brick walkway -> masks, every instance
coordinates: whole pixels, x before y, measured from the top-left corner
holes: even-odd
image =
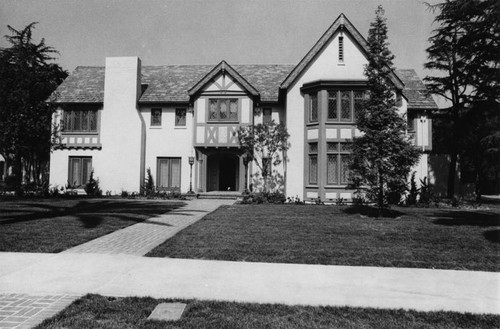
[[[185,206],[117,231],[67,250],[62,253],[122,254],[142,256],[183,229],[199,220],[222,205],[233,205],[234,200],[196,200],[187,201]],[[45,319],[53,316],[63,309],[80,296],[63,294],[59,295],[34,295],[22,293],[13,294],[3,293],[0,297],[0,329],[7,328],[14,328],[18,329],[31,328],[39,324]]]
[[[5,328],[26,329],[31,328],[39,324],[45,319],[53,316],[73,302],[80,296],[62,295],[39,295],[17,294],[0,294],[0,328]]]
[[[145,221],[88,242],[65,251],[63,253],[87,253],[110,254],[124,254],[140,256],[144,255],[183,229],[199,220],[207,214],[213,211],[222,205],[229,205],[234,203],[234,200],[204,199],[187,200],[187,205],[169,212],[149,219]]]

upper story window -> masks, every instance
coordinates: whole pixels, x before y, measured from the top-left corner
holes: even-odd
[[[238,121],[238,99],[209,99],[209,112],[208,121]]]
[[[150,125],[153,126],[161,126],[162,116],[162,109],[157,108],[153,108],[152,110],[151,108],[151,121]]]
[[[63,132],[97,132],[98,110],[65,110],[63,117]]]
[[[186,126],[186,116],[187,110],[184,108],[177,108],[175,111],[175,126]]]
[[[328,104],[327,120],[332,121],[353,122],[356,115],[362,108],[362,103],[364,99],[364,91],[360,90],[328,90],[327,94],[328,100],[327,104]]]
[[[309,122],[317,122],[318,120],[318,93],[313,93],[315,94],[310,94],[309,99]]]

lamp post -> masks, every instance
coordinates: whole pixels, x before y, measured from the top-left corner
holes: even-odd
[[[243,156],[243,163],[245,167],[245,185],[244,194],[248,194],[249,193],[248,188],[248,165],[249,163],[252,159],[251,155],[250,155],[247,153],[246,152]]]
[[[191,156],[187,159],[189,159],[190,171],[190,183],[189,192],[187,193],[191,194],[195,194],[194,193],[192,189],[192,167],[194,163],[194,158],[195,157]]]

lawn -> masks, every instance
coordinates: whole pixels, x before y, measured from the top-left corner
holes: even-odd
[[[500,212],[498,208],[491,210],[457,210],[449,208],[395,208],[391,212],[392,216],[379,219],[371,217],[371,208],[362,208],[310,205],[238,205],[224,206],[154,249],[146,256],[159,257],[227,260],[232,261],[368,266],[402,267],[492,271],[500,272]]]
[[[165,213],[184,204],[180,202],[123,200],[109,199],[24,199],[22,200],[5,200],[0,203],[0,251],[29,252],[41,252],[56,253],[136,223],[141,222],[153,216]]]
[[[494,328],[500,327],[500,316],[465,314],[450,312],[422,312],[399,310],[386,310],[365,308],[331,307],[289,306],[270,304],[254,304],[189,300],[179,301],[187,304],[186,310],[181,320],[168,322],[158,321],[148,321],[147,318],[157,304],[164,302],[172,302],[172,300],[158,300],[151,298],[143,298],[133,297],[121,298],[105,297],[97,295],[87,295],[76,301],[57,315],[45,321],[35,329],[64,328],[78,329],[95,328],[232,328],[377,328]]]

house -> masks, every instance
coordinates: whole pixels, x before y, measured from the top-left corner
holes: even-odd
[[[356,128],[354,116],[366,87],[366,78],[363,74],[367,53],[367,42],[342,13],[297,65],[236,65],[222,61],[216,65],[183,65],[143,66],[137,57],[106,58],[105,67],[78,67],[59,87],[54,94],[58,109],[53,122],[61,127],[60,143],[51,154],[50,184],[81,186],[89,179],[91,171],[99,178],[101,188],[114,194],[124,191],[139,191],[145,180],[146,173],[149,168],[158,189],[201,192],[216,191],[243,191],[245,187],[245,170],[250,177],[259,171],[253,162],[246,166],[238,143],[237,130],[240,125],[265,124],[272,120],[286,124],[290,137],[290,148],[287,152],[285,193],[308,201],[320,197],[324,200],[351,199],[353,190],[346,189],[349,151],[348,142],[360,133]],[[431,149],[431,120],[427,113],[437,107],[413,69],[394,71],[391,77],[401,114],[407,116],[416,144],[427,152]],[[427,176],[427,153],[415,168],[418,179]],[[284,168],[272,168],[283,174]]]

